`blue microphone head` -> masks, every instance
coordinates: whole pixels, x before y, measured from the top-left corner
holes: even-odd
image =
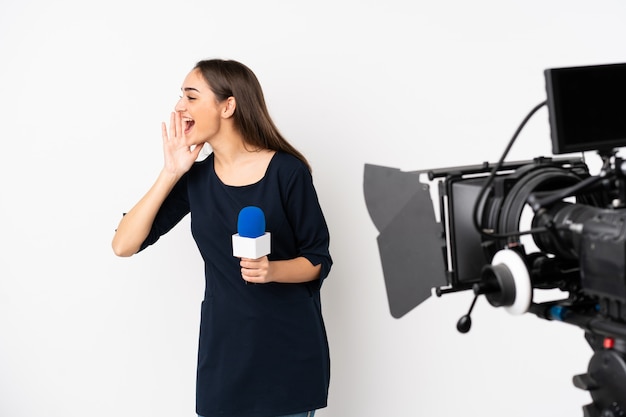
[[[242,209],[239,214],[237,227],[238,233],[241,237],[252,238],[256,238],[264,235],[266,227],[264,212],[259,208],[255,206],[247,206]]]

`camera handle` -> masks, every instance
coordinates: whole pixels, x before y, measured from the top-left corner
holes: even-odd
[[[479,294],[475,293],[474,297],[469,310],[467,314],[462,316],[458,321],[457,324],[457,330],[461,333],[465,333],[469,332],[472,323],[471,318],[471,313],[474,307],[476,302],[479,295]]]
[[[461,317],[457,323],[457,330],[462,333],[467,333],[471,327],[471,313],[479,295],[484,294],[491,305],[495,307],[502,307],[512,315],[520,315],[528,312],[532,299],[532,289],[530,277],[525,262],[518,252],[512,249],[504,249],[496,253],[491,263],[483,267],[481,273],[481,281],[474,284],[472,288],[475,295],[469,310],[467,314]]]

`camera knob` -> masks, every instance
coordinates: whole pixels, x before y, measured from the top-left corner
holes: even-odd
[[[613,403],[608,406],[608,407],[604,409],[600,415],[600,417],[623,417],[626,415],[624,411],[621,407],[617,402],[613,402]]]

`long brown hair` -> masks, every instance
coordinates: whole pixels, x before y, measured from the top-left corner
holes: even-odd
[[[269,115],[260,83],[254,73],[242,63],[232,60],[211,59],[199,61],[194,68],[199,70],[210,88],[220,102],[230,97],[234,97],[236,101],[236,108],[234,114],[234,125],[243,136],[245,141],[252,146],[279,151],[283,151],[294,156],[303,162],[310,171],[311,167],[306,158],[283,137]]]

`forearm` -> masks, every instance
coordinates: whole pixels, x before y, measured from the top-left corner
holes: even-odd
[[[304,257],[299,257],[291,260],[271,261],[270,264],[268,274],[269,281],[285,283],[299,283],[312,281],[318,279],[320,274],[321,265],[312,265],[308,259]]]
[[[151,188],[143,197],[121,220],[116,230],[112,243],[113,250],[116,255],[124,257],[131,256],[137,252],[149,233],[157,213],[163,202],[174,186],[180,177],[163,170]]]

